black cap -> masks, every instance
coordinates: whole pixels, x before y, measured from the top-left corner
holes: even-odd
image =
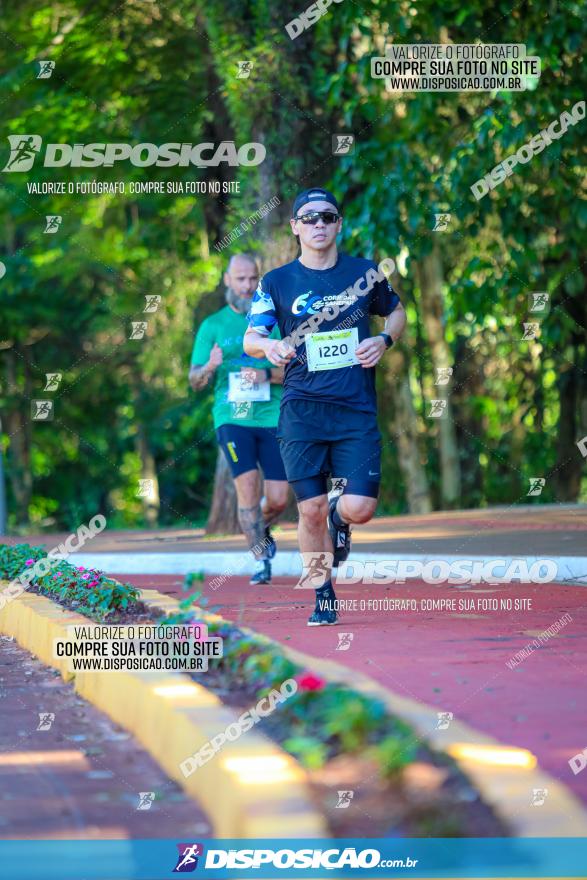
[[[300,208],[309,203],[315,201],[324,201],[329,203],[335,208],[337,212],[340,212],[339,205],[335,197],[331,192],[319,187],[306,189],[299,193],[296,198],[293,207],[293,212],[292,216],[295,218]]]

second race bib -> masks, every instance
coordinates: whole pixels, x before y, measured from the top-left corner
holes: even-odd
[[[355,351],[358,346],[358,327],[348,329],[326,332],[315,333],[306,336],[306,347],[308,370],[312,372],[322,370],[328,370],[351,366],[359,362],[356,356]]]
[[[232,403],[238,403],[254,401],[270,401],[270,384],[268,380],[258,383],[250,380],[247,375],[240,372],[229,372],[228,401]]]

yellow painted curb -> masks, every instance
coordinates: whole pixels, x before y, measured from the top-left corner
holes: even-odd
[[[363,673],[346,668],[334,661],[316,659],[310,655],[285,647],[284,652],[293,661],[310,667],[326,680],[342,682],[366,695],[379,699],[387,706],[391,713],[410,724],[418,734],[436,750],[448,753],[471,781],[484,800],[502,818],[514,837],[582,837],[587,835],[587,811],[579,799],[562,783],[538,767],[535,756],[526,750],[505,744],[456,719],[452,719],[447,729],[438,729],[438,713],[444,710],[395,694]],[[531,806],[534,789],[546,789],[548,793],[542,806]]]
[[[179,764],[236,720],[237,716],[211,692],[180,672],[113,672],[76,672],[73,683],[77,692],[134,735],[171,778],[200,803],[211,821],[215,836],[221,838],[328,837],[325,820],[310,805],[304,772],[294,759],[254,728],[234,742],[226,741],[220,752],[186,779],[181,772]],[[12,637],[44,663],[59,670],[64,678],[71,679],[73,675],[66,671],[66,659],[53,658],[53,638],[66,637],[67,625],[95,625],[93,621],[65,609],[43,596],[25,593],[11,601],[0,611],[0,632]],[[149,606],[169,612],[178,609],[175,601],[156,594],[150,596]]]
[[[516,837],[582,837],[587,835],[587,811],[578,798],[562,783],[540,769],[531,753],[514,746],[508,746],[453,717],[447,729],[438,729],[438,712],[442,710],[392,692],[365,674],[350,669],[334,661],[316,658],[239,625],[243,632],[275,645],[292,661],[315,672],[327,681],[343,683],[370,697],[381,700],[391,713],[410,724],[418,734],[434,748],[450,754],[460,768],[469,778],[486,803],[490,805]],[[177,601],[154,590],[142,590],[142,601],[154,607],[165,607],[170,614],[178,609]],[[531,806],[533,789],[547,789],[548,793],[542,806]],[[203,620],[228,622],[220,616],[196,609]]]

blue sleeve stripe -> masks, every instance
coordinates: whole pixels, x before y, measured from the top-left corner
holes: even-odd
[[[265,327],[272,328],[276,323],[276,319],[275,315],[269,314],[252,314],[252,312],[249,316],[249,325],[255,327]]]
[[[390,307],[388,315],[389,314],[395,310],[396,306],[400,303],[400,298],[396,292],[394,291],[391,297]]]
[[[250,312],[253,314],[259,314],[268,313],[275,314],[275,310],[272,304],[270,304],[258,301],[257,302],[253,301]]]

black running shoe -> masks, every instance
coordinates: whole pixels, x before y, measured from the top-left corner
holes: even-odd
[[[270,562],[267,559],[259,561],[257,569],[250,579],[250,585],[270,584],[272,575]]]
[[[327,522],[330,535],[333,545],[333,567],[337,567],[339,563],[345,561],[349,556],[351,544],[351,532],[350,525],[346,524],[340,528],[334,525],[332,519],[332,515],[337,503],[338,498],[333,498],[329,505],[329,510]]]
[[[336,624],[339,618],[339,614],[335,609],[334,601],[336,597],[332,588],[326,595],[317,597],[316,606],[312,614],[309,618],[307,624],[309,626],[314,626],[331,625]]]
[[[264,540],[265,551],[267,555],[267,559],[271,560],[275,557],[277,549],[275,540],[271,534],[270,528],[266,526]]]

